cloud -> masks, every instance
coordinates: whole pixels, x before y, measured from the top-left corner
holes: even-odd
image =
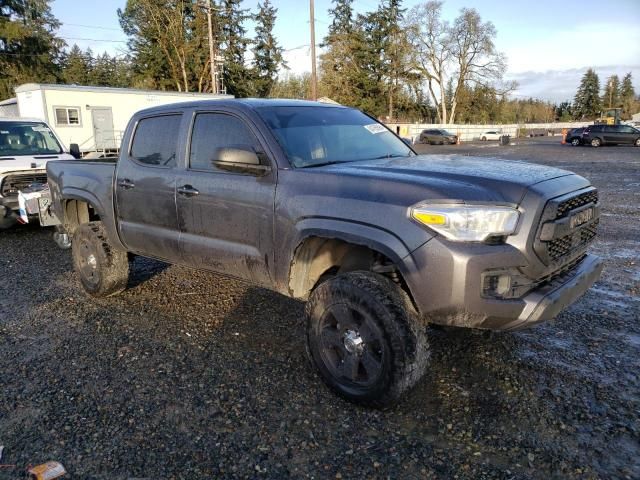
[[[631,24],[603,22],[589,22],[570,28],[566,28],[550,34],[542,38],[538,38],[533,42],[524,35],[513,40],[506,46],[498,46],[508,56],[509,72],[516,73],[534,71],[561,70],[576,68],[581,68],[585,65],[597,66],[635,64],[640,58],[640,29],[635,23]]]

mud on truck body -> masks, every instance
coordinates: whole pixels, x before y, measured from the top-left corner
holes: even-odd
[[[381,408],[393,404],[422,377],[429,364],[428,323],[495,330],[521,329],[553,318],[583,294],[599,277],[603,261],[586,251],[596,235],[600,205],[596,189],[584,178],[564,170],[520,162],[449,155],[420,156],[384,126],[356,109],[310,102],[275,100],[217,100],[158,107],[137,113],[129,123],[117,163],[55,162],[48,166],[54,209],[73,240],[72,259],[83,287],[91,296],[112,296],[126,289],[131,253],[239,278],[306,302],[305,315],[307,352],[323,381],[338,394],[354,402]]]

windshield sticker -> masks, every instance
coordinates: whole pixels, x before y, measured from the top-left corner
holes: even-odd
[[[38,132],[49,132],[49,128],[48,127],[40,126],[36,126],[32,127],[32,130]]]
[[[370,125],[365,125],[364,128],[368,130],[370,133],[375,134],[383,133],[387,131],[385,127],[380,124],[368,124]]]

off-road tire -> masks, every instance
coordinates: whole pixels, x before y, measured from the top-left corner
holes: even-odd
[[[82,225],[74,232],[72,244],[72,257],[75,270],[85,291],[90,295],[96,297],[107,297],[120,293],[126,288],[129,275],[129,264],[127,252],[113,247],[109,243],[103,224],[99,222],[92,222]]]
[[[591,141],[591,146],[597,148],[601,146],[602,145],[602,141],[598,138],[593,138]]]
[[[363,271],[358,271],[338,275],[322,283],[313,291],[305,308],[307,339],[307,353],[310,360],[327,386],[340,396],[352,402],[369,407],[384,408],[392,406],[419,381],[428,366],[429,352],[425,323],[420,320],[407,294],[395,283],[381,275]],[[345,308],[353,313],[351,318],[360,319],[364,342],[362,355],[357,357],[356,380],[335,373],[336,369],[328,358],[330,354],[336,358],[345,355],[335,363],[346,371],[351,360],[343,361],[348,358],[347,344],[327,347],[326,335],[327,321],[336,321],[334,334],[341,342],[350,330],[345,327],[349,322],[341,324],[334,312]],[[365,355],[373,355],[380,361],[372,365],[380,365],[370,382],[361,382],[360,377],[368,377],[370,361],[365,361]],[[366,321],[369,327],[363,327]]]

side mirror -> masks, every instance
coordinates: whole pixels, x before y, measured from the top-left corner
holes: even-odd
[[[257,176],[264,176],[272,169],[267,165],[261,163],[259,155],[254,151],[252,147],[243,145],[235,147],[225,147],[218,150],[215,155],[216,159],[212,161],[215,168],[226,171],[237,173],[247,174]]]
[[[69,147],[69,152],[75,159],[79,159],[81,158],[81,154],[79,146],[77,143],[71,143]]]
[[[260,165],[260,161],[257,154],[255,152],[251,147],[237,146],[239,147],[228,147],[220,148],[217,152],[217,161],[222,162],[241,163],[251,165]]]

